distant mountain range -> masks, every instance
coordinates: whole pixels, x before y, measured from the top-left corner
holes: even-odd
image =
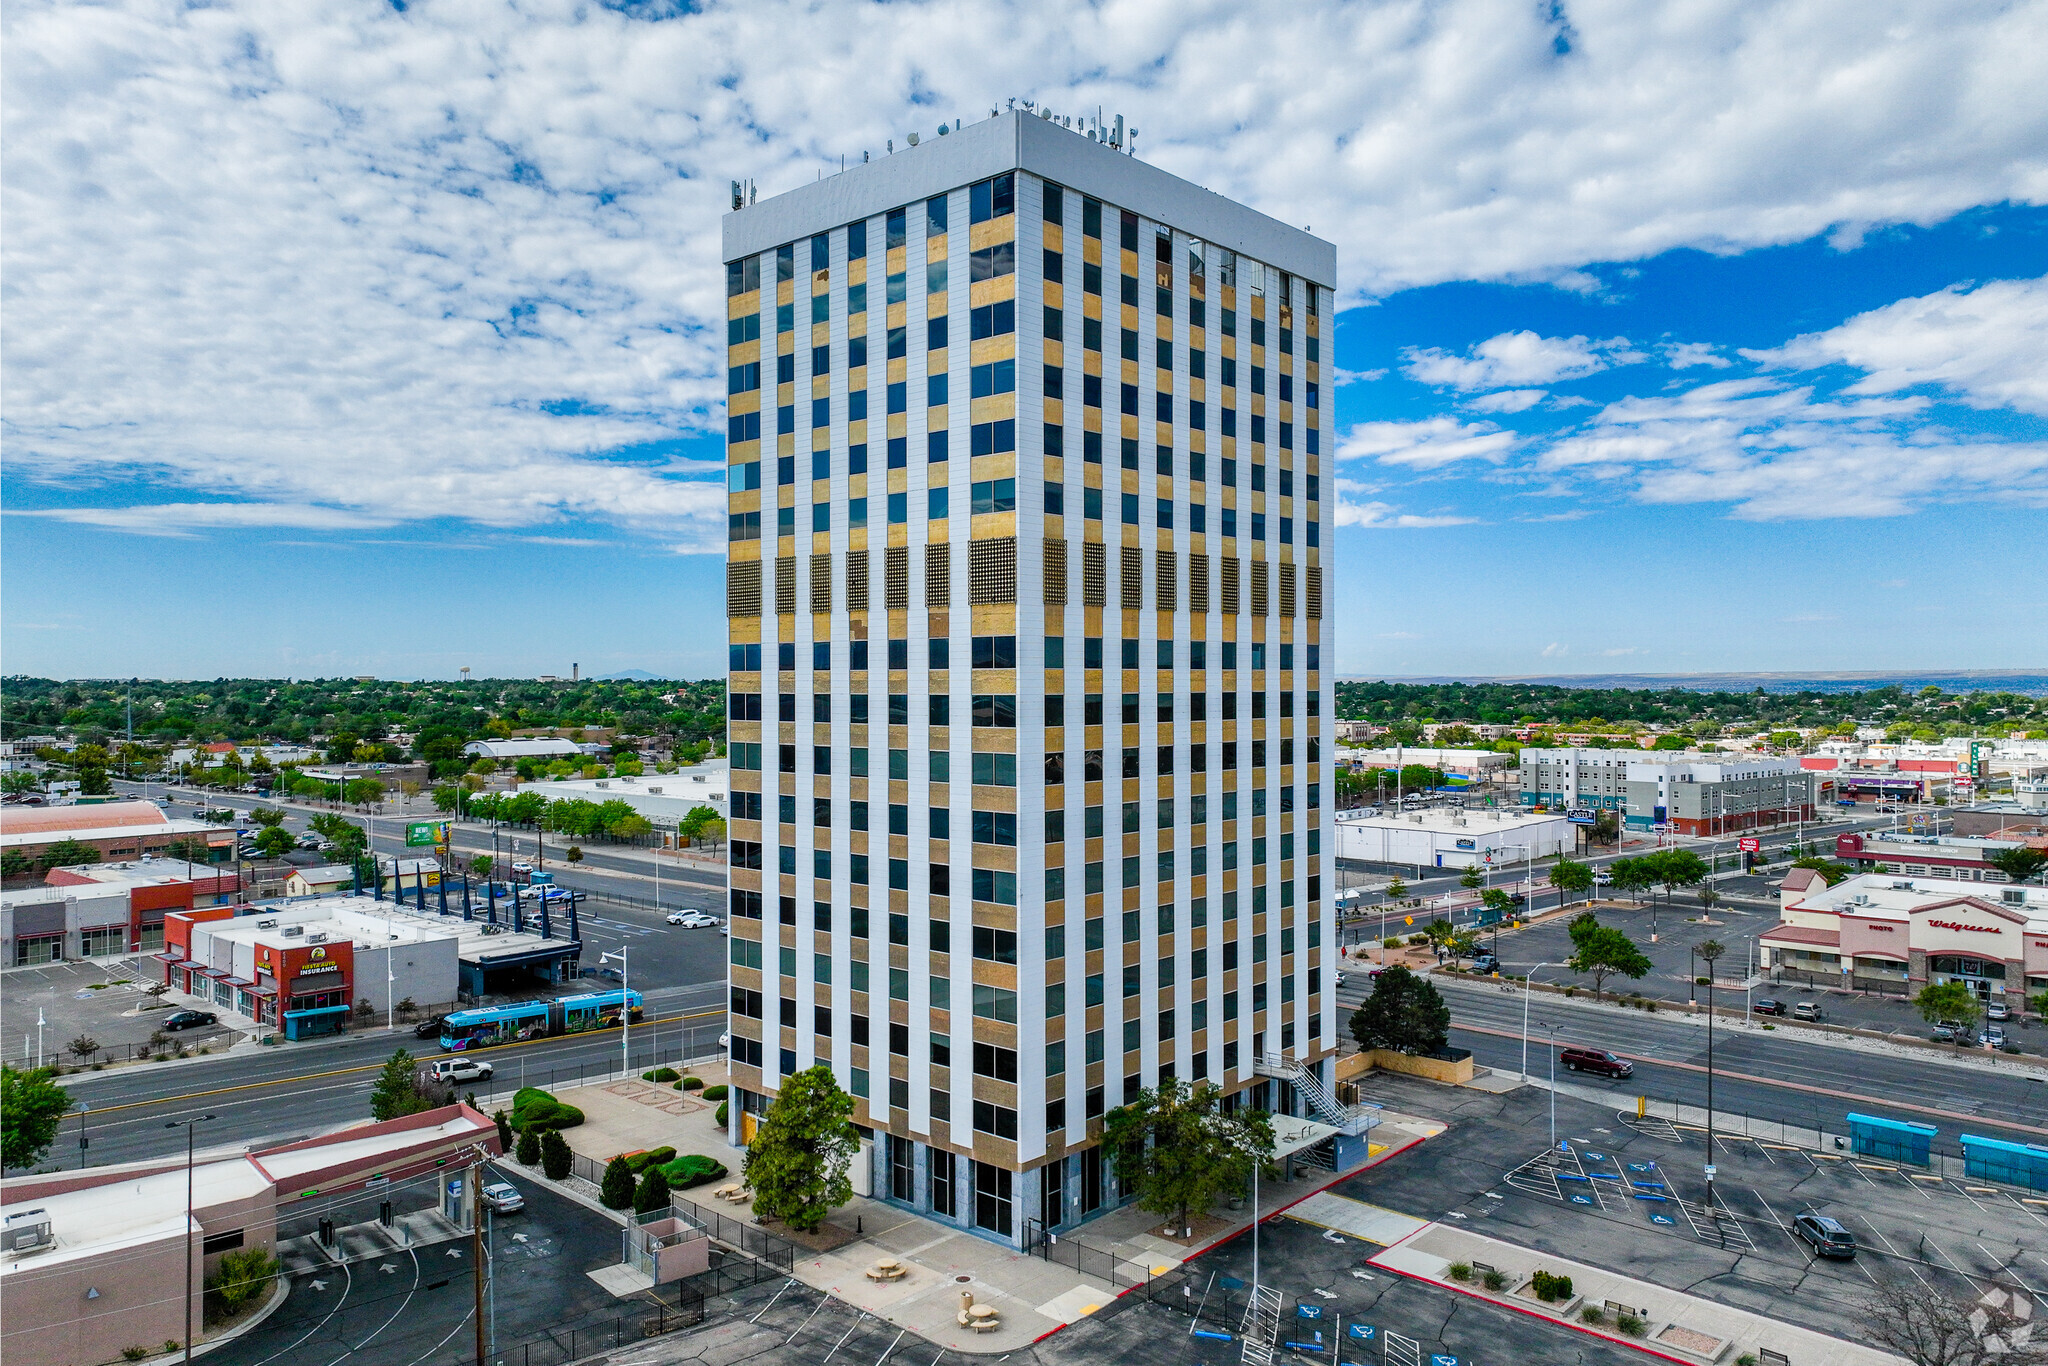
[[[667,681],[668,676],[639,669],[628,669],[594,677],[589,681]]]
[[[1343,675],[1342,681],[1375,681],[1393,684],[1521,684],[1593,689],[1671,690],[1785,693],[1813,692],[1830,693],[1861,691],[1894,684],[1913,692],[1930,685],[1952,692],[2009,692],[2030,696],[2048,696],[2048,669],[1877,672],[1621,674],[1522,675],[1508,676],[1464,675],[1403,676],[1385,675]]]

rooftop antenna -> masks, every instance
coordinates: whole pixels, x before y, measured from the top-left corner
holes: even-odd
[[[893,138],[887,139],[887,154],[892,156],[894,149],[894,142]]]

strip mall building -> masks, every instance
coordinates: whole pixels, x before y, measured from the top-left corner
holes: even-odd
[[[1810,870],[1794,870],[1781,887],[1781,925],[1759,937],[1764,968],[1794,979],[1859,990],[1908,994],[1929,983],[1962,982],[1987,1003],[1999,1001],[2020,1015],[2030,994],[2048,990],[2048,888],[2008,886],[1967,893],[1952,880],[1868,874],[1848,878],[1832,887]]]

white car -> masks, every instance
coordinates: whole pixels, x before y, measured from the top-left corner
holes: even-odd
[[[679,911],[669,913],[666,917],[667,924],[688,928],[705,928],[718,927],[722,923],[719,918],[699,911]]]
[[[524,1209],[525,1203],[522,1194],[510,1183],[499,1182],[486,1185],[482,1188],[481,1194],[486,1204],[494,1211],[500,1213],[516,1212]]]
[[[511,868],[513,872],[523,874],[532,874],[535,870],[534,866],[530,861],[513,861]]]

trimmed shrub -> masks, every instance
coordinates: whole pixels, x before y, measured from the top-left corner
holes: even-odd
[[[1557,1275],[1541,1270],[1533,1273],[1531,1287],[1539,1299],[1547,1303],[1572,1299],[1572,1282],[1570,1277]]]
[[[549,1093],[538,1088],[522,1087],[515,1094],[510,1121],[512,1128],[520,1132],[546,1132],[581,1125],[585,1118],[581,1110],[558,1100]]]
[[[633,1174],[625,1157],[615,1156],[607,1165],[600,1187],[600,1202],[610,1209],[623,1209],[632,1203],[634,1195]]]
[[[541,1157],[540,1136],[538,1132],[526,1131],[519,1136],[515,1151],[516,1160],[523,1165],[530,1167],[538,1165]]]
[[[702,1090],[705,1084],[702,1079],[694,1076],[683,1076],[682,1085],[685,1090]]]
[[[669,1162],[676,1157],[676,1149],[672,1146],[664,1146],[628,1155],[626,1159],[629,1170],[636,1176],[653,1167],[658,1167]]]
[[[1582,1308],[1580,1316],[1583,1322],[1596,1325],[1604,1322],[1604,1312],[1601,1307],[1589,1305]]]
[[[543,1173],[551,1180],[566,1180],[573,1170],[573,1153],[558,1131],[550,1128],[541,1135],[541,1156]]]
[[[663,1066],[641,1074],[642,1080],[657,1083],[665,1084],[677,1080],[679,1075],[674,1068]]]
[[[124,1359],[130,1361],[140,1361],[151,1355],[150,1349],[137,1345],[132,1345],[122,1349],[121,1354]]]
[[[714,1116],[716,1123],[722,1127],[728,1125],[730,1101],[720,1101]]]
[[[494,1114],[493,1118],[500,1144],[501,1151],[513,1151],[517,1139],[512,1129],[507,1112],[501,1109]]]
[[[1382,947],[1386,949],[1395,949],[1401,947],[1403,942],[1399,936],[1389,936],[1382,940]]]
[[[1493,1291],[1499,1291],[1505,1288],[1506,1282],[1505,1274],[1497,1270],[1489,1270],[1484,1275],[1484,1284],[1487,1289]]]
[[[674,1159],[659,1169],[672,1190],[687,1189],[721,1179],[729,1173],[727,1167],[713,1158],[700,1154],[689,1154]]]
[[[1453,1262],[1448,1268],[1448,1275],[1455,1281],[1464,1282],[1470,1280],[1473,1271],[1469,1264],[1461,1262]]]
[[[209,1310],[222,1317],[231,1317],[268,1292],[279,1271],[279,1261],[266,1249],[259,1247],[228,1252],[221,1256],[215,1274],[205,1279],[205,1287]]]
[[[1617,1314],[1617,1327],[1623,1333],[1630,1336],[1640,1336],[1645,1330],[1644,1321],[1636,1315],[1629,1313]]]
[[[723,1083],[705,1088],[702,1094],[702,1098],[708,1101],[721,1101],[726,1099],[728,1095],[728,1086]]]

